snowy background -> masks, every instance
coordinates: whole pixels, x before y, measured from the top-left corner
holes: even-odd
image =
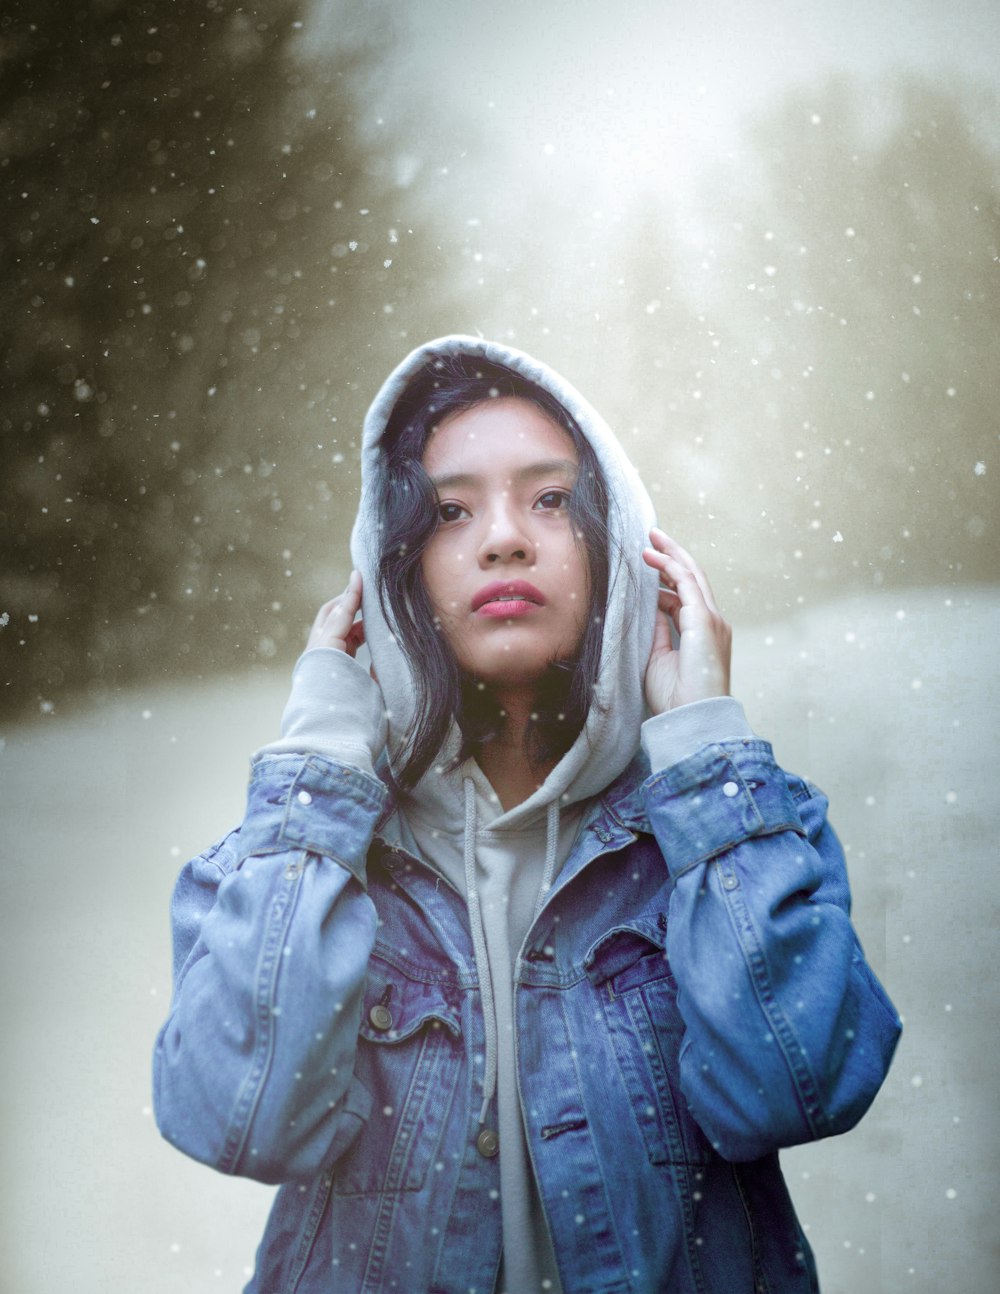
[[[149,1052],[169,997],[168,895],[180,864],[240,818],[247,754],[276,731],[289,671],[317,604],[343,586],[356,493],[358,420],[385,373],[417,342],[448,331],[483,332],[537,353],[579,385],[619,432],[657,499],[661,521],[702,563],[735,633],[734,690],[783,763],[824,786],[849,857],[861,938],[907,1022],[894,1070],[871,1115],[848,1137],[784,1157],[828,1294],[993,1294],[1000,1257],[996,1197],[996,814],[1000,342],[1000,8],[985,1],[891,0],[531,2],[273,0],[265,6],[225,0],[14,1],[0,19],[0,434],[5,488],[0,499],[0,709],[7,717],[0,757],[0,956],[3,962],[0,1290],[32,1294],[68,1289],[237,1290],[251,1261],[271,1192],[189,1164],[159,1141],[149,1111]]]

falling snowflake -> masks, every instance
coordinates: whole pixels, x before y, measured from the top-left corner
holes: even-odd
[[[974,473],[978,476],[983,476],[986,472],[986,464],[982,461],[977,461],[974,467]]]

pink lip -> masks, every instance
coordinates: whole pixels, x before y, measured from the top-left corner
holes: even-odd
[[[535,607],[545,605],[545,599],[541,592],[528,582],[520,580],[496,581],[479,590],[472,599],[472,612],[480,611],[489,615],[520,615]],[[515,600],[501,602],[501,597]]]

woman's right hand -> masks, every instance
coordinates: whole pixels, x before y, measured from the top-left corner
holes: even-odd
[[[362,579],[359,571],[352,570],[345,591],[322,606],[318,612],[308,639],[306,650],[321,647],[330,647],[344,652],[353,658],[358,648],[365,640],[363,621],[354,619],[361,605]]]

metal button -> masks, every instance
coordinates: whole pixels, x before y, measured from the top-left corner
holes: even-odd
[[[377,1003],[369,1010],[369,1020],[373,1027],[382,1031],[389,1030],[392,1026],[393,1020],[392,1015],[388,1007],[381,1003]]]
[[[723,881],[723,885],[725,889],[730,890],[737,888],[738,882],[736,876],[730,874],[725,877]]]
[[[733,797],[739,793],[739,787],[737,783],[733,781],[728,781],[722,786],[723,794],[729,797]]]
[[[498,1134],[492,1129],[484,1128],[479,1133],[476,1139],[476,1148],[481,1155],[486,1158],[491,1158],[497,1155],[499,1148],[499,1141]]]
[[[312,796],[307,790],[300,790],[297,796],[298,802],[306,807],[312,803]]]

